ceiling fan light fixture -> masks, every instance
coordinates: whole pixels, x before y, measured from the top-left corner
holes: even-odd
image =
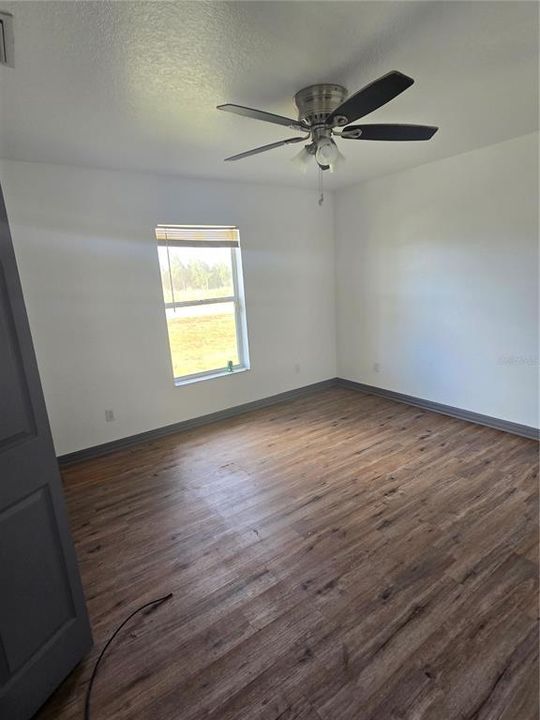
[[[325,136],[318,140],[315,156],[317,163],[321,166],[328,166],[332,167],[336,162],[340,154],[339,150],[334,140],[329,137]]]
[[[329,165],[329,169],[331,173],[333,173],[340,169],[346,161],[346,157],[340,152],[336,144],[337,154],[335,161]]]
[[[302,174],[306,174],[309,167],[313,161],[313,151],[309,149],[312,146],[306,145],[290,160],[294,165]]]

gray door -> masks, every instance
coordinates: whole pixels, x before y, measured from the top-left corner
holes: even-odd
[[[0,186],[0,719],[5,720],[25,720],[31,716],[79,661],[91,645],[91,636],[75,553],[70,534],[59,473],[53,446],[16,264],[2,192]]]

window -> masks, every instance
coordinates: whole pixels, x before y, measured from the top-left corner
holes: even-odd
[[[156,235],[174,378],[177,384],[247,369],[249,365],[245,308],[243,294],[239,233],[238,228],[229,226],[160,226],[156,227]]]

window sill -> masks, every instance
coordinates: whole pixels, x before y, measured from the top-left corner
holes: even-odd
[[[239,367],[231,371],[227,370],[221,370],[198,376],[174,379],[174,384],[176,387],[188,385],[199,382],[234,375],[248,371],[250,367]]]

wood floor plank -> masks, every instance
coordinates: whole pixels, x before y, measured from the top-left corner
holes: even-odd
[[[83,696],[97,653],[116,626],[137,606],[172,590],[174,598],[151,615],[137,617],[120,635],[100,670],[93,697],[94,717],[103,720],[471,720],[538,720],[538,443],[344,388],[333,388],[64,468],[63,480],[96,642],[95,649],[41,710],[36,720],[74,720],[81,717]]]

